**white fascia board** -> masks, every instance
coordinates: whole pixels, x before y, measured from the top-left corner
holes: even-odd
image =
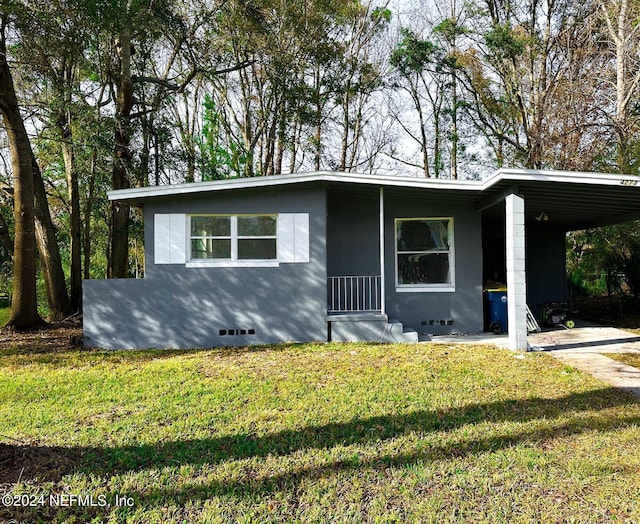
[[[502,181],[518,182],[519,181],[530,181],[549,182],[615,186],[626,185],[633,186],[640,185],[640,178],[634,175],[624,175],[604,173],[582,172],[551,170],[515,169],[503,169],[498,170],[490,177],[483,182],[482,190],[485,190]]]
[[[146,198],[151,197],[168,196],[234,189],[238,188],[257,187],[265,187],[290,183],[295,183],[305,181],[313,181],[317,179],[317,174],[297,174],[293,175],[277,175],[265,177],[260,177],[242,178],[180,184],[143,187],[108,191],[109,200],[126,200]]]
[[[564,171],[553,170],[507,169],[503,168],[496,171],[484,181],[473,181],[434,179],[388,175],[381,175],[327,171],[308,172],[246,178],[241,178],[182,184],[113,190],[108,192],[108,199],[120,201],[147,199],[145,198],[210,192],[244,188],[258,188],[287,185],[305,182],[327,182],[375,185],[382,187],[397,187],[423,189],[472,191],[480,193],[503,181],[516,183],[520,181],[534,181],[616,186],[621,185],[640,186],[640,178],[633,175],[623,175],[600,173]]]
[[[245,188],[258,188],[285,185],[306,182],[329,182],[362,184],[397,187],[480,191],[483,185],[481,181],[463,181],[394,176],[335,172],[331,171],[317,171],[319,172],[298,173],[247,178],[230,179],[205,182],[113,190],[108,192],[108,200],[135,200],[153,197],[168,196]]]

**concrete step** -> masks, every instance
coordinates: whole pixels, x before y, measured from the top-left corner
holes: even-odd
[[[389,322],[385,330],[384,337],[384,342],[418,342],[418,333],[414,330],[409,328],[405,328],[402,323],[396,321],[394,322]]]
[[[337,341],[348,342],[352,341],[381,342],[393,343],[400,342],[418,342],[418,333],[412,329],[405,328],[401,322],[397,321],[387,321],[386,315],[374,314],[376,315],[333,315],[327,316],[327,320],[331,323],[331,341]]]

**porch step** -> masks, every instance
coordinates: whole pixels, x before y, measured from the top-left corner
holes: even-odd
[[[396,320],[391,320],[387,325],[387,329],[385,329],[385,342],[418,342],[418,333],[413,329],[404,327],[402,323]]]
[[[415,330],[408,328],[404,328],[403,324],[399,322],[393,322],[387,324],[384,335],[383,342],[418,342],[418,334]]]
[[[386,315],[329,315],[327,318],[331,328],[331,341],[348,342],[362,341],[367,342],[388,342],[393,343],[400,342],[418,342],[418,333],[412,329],[405,328],[401,322],[397,321],[388,321]]]

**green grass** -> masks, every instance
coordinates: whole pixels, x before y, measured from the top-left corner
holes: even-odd
[[[640,354],[636,353],[611,353],[603,355],[633,367],[640,368]]]
[[[0,481],[6,494],[66,494],[102,496],[112,505],[116,496],[133,498],[133,507],[62,507],[0,508],[0,520],[56,522],[384,522],[640,522],[640,402],[542,354],[519,355],[491,348],[432,345],[331,344],[327,345],[292,345],[236,350],[103,352],[78,350],[44,353],[8,348],[0,349]]]
[[[2,327],[8,321],[10,314],[10,308],[8,307],[0,307],[0,327]]]

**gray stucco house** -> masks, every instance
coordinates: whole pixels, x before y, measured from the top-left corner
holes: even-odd
[[[484,181],[456,181],[330,172],[317,172],[110,191],[109,199],[143,207],[145,224],[145,275],[143,279],[89,280],[84,282],[84,336],[86,345],[107,348],[187,348],[274,343],[284,341],[366,340],[373,341],[416,341],[419,334],[476,333],[483,331],[483,288],[490,280],[507,283],[509,342],[513,349],[527,349],[526,306],[566,300],[565,232],[640,218],[640,188],[635,177],[588,173],[520,170],[500,170]]]

